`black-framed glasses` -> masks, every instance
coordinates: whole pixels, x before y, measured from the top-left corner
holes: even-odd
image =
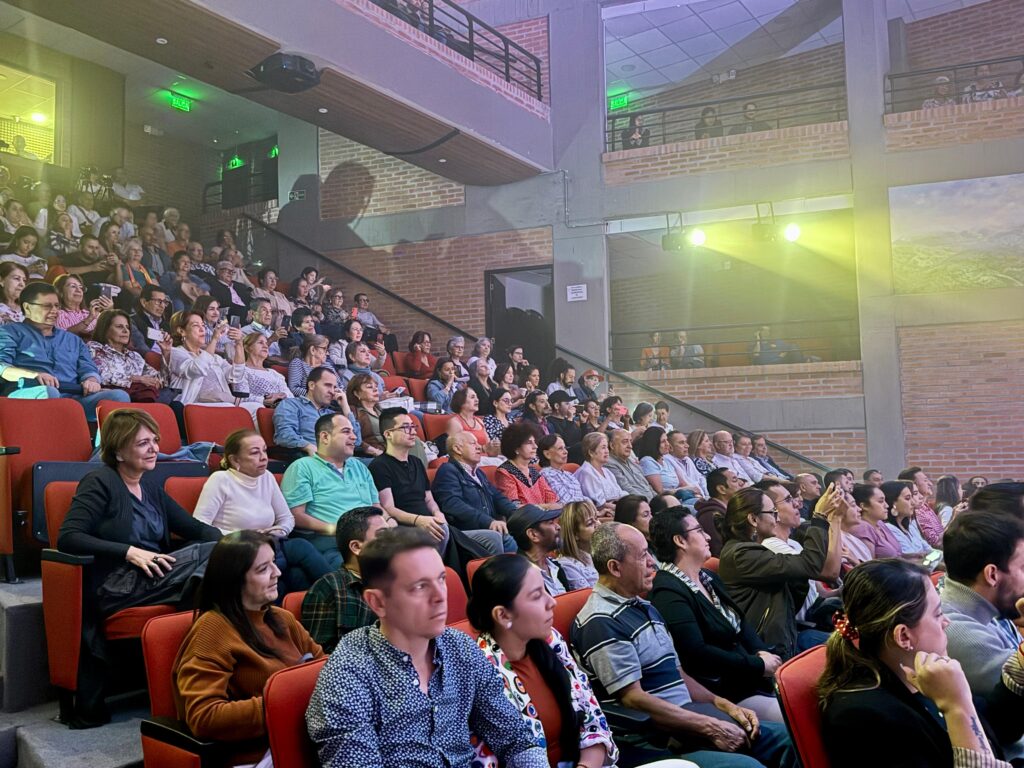
[[[28,302],[24,302],[29,305],[41,307],[48,311],[59,311],[61,308],[60,304],[46,303]]]
[[[684,535],[687,536],[694,532],[704,532],[703,527],[699,525],[695,526],[686,528],[684,530]]]
[[[411,434],[416,432],[416,428],[414,424],[408,424],[404,425],[397,425],[386,431],[391,431],[400,430],[405,432]]]
[[[759,514],[762,515],[772,515],[775,520],[779,520],[779,516],[777,510],[774,509],[769,511],[762,510]]]
[[[787,494],[786,496],[776,502],[776,505],[782,503],[794,504],[795,500],[791,495]]]

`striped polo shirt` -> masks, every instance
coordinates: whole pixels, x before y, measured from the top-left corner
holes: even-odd
[[[604,703],[616,702],[619,691],[639,680],[643,690],[679,706],[690,704],[692,700],[688,689],[679,672],[679,660],[663,619],[651,603],[638,597],[626,598],[598,583],[572,625],[570,635],[573,652],[578,662],[590,677],[599,700]]]

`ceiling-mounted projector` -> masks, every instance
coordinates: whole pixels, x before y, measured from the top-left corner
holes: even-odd
[[[293,94],[305,91],[319,84],[321,75],[313,61],[295,54],[275,53],[251,69],[251,75],[270,89]]]

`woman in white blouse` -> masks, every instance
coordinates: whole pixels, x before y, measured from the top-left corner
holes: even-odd
[[[575,474],[583,492],[595,505],[602,522],[610,521],[614,516],[615,502],[627,494],[619,485],[610,471],[604,468],[609,456],[608,441],[604,433],[594,432],[585,436],[581,443],[584,461]]]
[[[200,312],[190,310],[174,314],[172,321],[172,330],[178,344],[171,351],[169,368],[171,376],[170,387],[182,390],[177,399],[184,404],[196,404],[216,406],[232,405],[236,399],[234,393],[246,379],[243,344],[239,343],[242,335],[240,330],[221,322],[213,331],[210,341],[206,343],[206,327],[203,316]],[[225,332],[233,344],[234,359],[231,363],[215,354],[216,346]],[[255,404],[247,403],[244,407],[253,408]]]
[[[320,577],[331,571],[330,566],[308,540],[287,538],[296,523],[275,478],[268,470],[267,446],[259,433],[251,430],[239,430],[230,434],[225,441],[222,471],[213,473],[205,483],[195,508],[194,518],[217,528],[225,534],[240,530],[255,530],[274,537],[277,563],[288,589],[279,589],[279,594],[306,589]]]
[[[264,362],[269,355],[269,341],[262,333],[256,332],[246,335],[242,345],[245,352],[245,360],[248,397],[242,402],[253,404],[258,407],[275,407],[279,401],[293,396],[283,375],[273,369],[264,367]]]

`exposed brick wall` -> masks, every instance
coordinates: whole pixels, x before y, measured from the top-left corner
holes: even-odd
[[[533,94],[516,83],[506,81],[493,70],[469,59],[368,0],[334,0],[337,4],[365,18],[374,24],[388,31],[411,46],[442,61],[471,80],[487,87],[542,118],[550,119],[550,111],[547,105],[537,100]]]
[[[830,467],[846,467],[852,469],[857,479],[867,467],[866,431],[861,429],[854,430],[788,431],[767,432],[763,434],[767,439]],[[792,473],[800,471],[817,471],[799,463],[779,451],[769,451],[773,459],[784,469]]]
[[[941,325],[925,327],[903,327],[899,333],[900,369],[907,461],[922,466],[933,478],[942,473],[953,473],[963,480],[971,474],[985,474],[993,480],[1003,477],[1024,477],[1024,450],[1021,445],[1024,422],[1024,321]]]
[[[906,35],[909,69],[916,70],[987,59],[1024,54],[1024,0],[988,0],[990,1],[930,17],[907,25]]]
[[[611,186],[650,181],[680,176],[755,167],[773,166],[849,157],[847,121],[793,127],[765,132],[683,142],[645,148],[604,153],[603,159],[606,184]]]
[[[1024,97],[1011,98],[890,114],[885,116],[887,150],[892,151],[924,149],[998,139],[1024,136]]]
[[[496,27],[499,32],[524,48],[540,60],[541,70],[541,87],[542,99],[545,104],[550,104],[550,68],[548,16],[536,18],[508,24]]]
[[[153,136],[144,132],[142,125],[126,123],[124,164],[130,180],[140,185],[145,191],[144,204],[179,208],[183,220],[197,229],[202,207],[202,195],[204,184],[212,180],[207,173],[212,164],[217,165],[217,153],[205,147],[166,136]]]
[[[483,335],[485,328],[485,270],[551,264],[553,259],[551,228],[544,227],[389,246],[338,251],[327,255],[360,274],[365,275],[406,299],[475,336]],[[330,277],[332,285],[344,287],[347,306],[356,292],[364,291],[369,294],[373,311],[397,334],[403,352],[414,330],[423,329],[432,333],[436,349],[443,350],[443,343],[453,332],[429,323],[425,317],[335,269],[325,266],[323,272]]]
[[[321,219],[343,218],[350,221],[360,213],[364,215],[380,215],[397,213],[403,211],[464,204],[464,187],[411,164],[327,131],[319,129],[319,169],[322,185],[320,199]]]

